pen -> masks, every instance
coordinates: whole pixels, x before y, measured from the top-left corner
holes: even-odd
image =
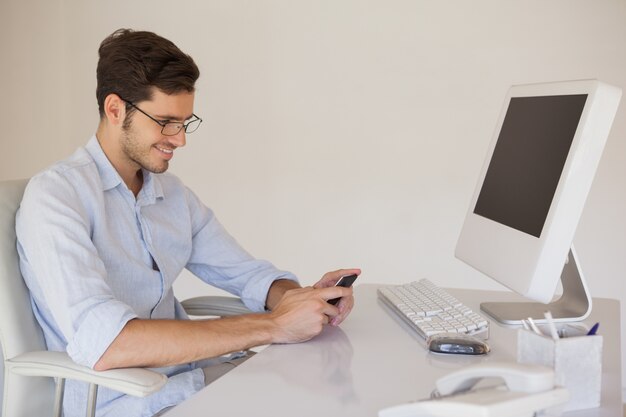
[[[543,334],[536,325],[534,321],[530,316],[528,319],[528,322],[530,326],[535,333],[539,335],[544,336]]]
[[[596,334],[599,327],[599,322],[596,322],[588,332],[587,335],[589,336],[594,335]]]
[[[552,337],[554,340],[558,340],[559,336],[554,322],[553,317],[550,311],[545,311],[544,316],[548,324],[549,329]]]

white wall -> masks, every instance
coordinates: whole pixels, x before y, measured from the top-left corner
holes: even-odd
[[[201,70],[195,109],[205,120],[200,130],[188,138],[188,147],[177,152],[171,169],[194,189],[245,247],[254,253],[298,274],[304,283],[312,283],[325,271],[342,266],[363,267],[362,282],[398,283],[426,276],[442,286],[501,288],[453,257],[454,248],[506,89],[510,84],[595,77],[626,89],[626,3],[622,0],[480,1],[241,1],[134,1],[83,2],[77,0],[33,1],[2,0],[2,53],[2,147],[6,156],[0,166],[0,179],[29,176],[84,143],[96,127],[95,70],[99,42],[119,26],[152,30],[174,41],[194,57]],[[576,237],[576,244],[593,296],[626,299],[626,142],[626,105],[621,105]],[[176,288],[182,298],[208,291],[186,274]],[[626,317],[622,316],[622,334],[626,334]]]
[[[0,147],[1,151],[0,180],[25,177],[29,176],[64,153],[69,153],[76,145],[67,141],[68,109],[69,99],[65,97],[64,74],[68,59],[62,35],[65,13],[61,0],[38,1],[0,0],[0,94]],[[2,410],[2,392],[4,369],[0,361],[0,410]]]

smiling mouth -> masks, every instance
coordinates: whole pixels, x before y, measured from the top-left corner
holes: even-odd
[[[164,153],[172,155],[174,151],[173,149],[167,149],[156,146],[155,146],[157,150],[158,150]]]
[[[167,155],[173,155],[174,153],[174,149],[160,148],[162,147],[155,146],[156,149],[160,152],[162,152]]]

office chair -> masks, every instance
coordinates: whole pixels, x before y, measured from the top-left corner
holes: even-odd
[[[157,391],[167,382],[167,377],[157,372],[140,368],[117,369],[98,372],[87,367],[75,364],[65,352],[47,351],[42,331],[33,315],[28,291],[20,272],[16,245],[15,216],[28,180],[0,181],[0,340],[4,362],[4,385],[2,417],[29,417],[50,415],[52,409],[54,417],[61,417],[65,379],[79,380],[90,384],[86,407],[86,416],[94,417],[98,386],[103,386],[133,396],[144,397]],[[229,316],[250,312],[238,298],[217,296],[205,296],[188,300],[182,303],[191,315]]]

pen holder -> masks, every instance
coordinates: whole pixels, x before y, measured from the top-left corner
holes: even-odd
[[[555,385],[566,387],[570,395],[570,400],[565,406],[564,411],[594,408],[600,406],[602,365],[602,355],[603,337],[598,335],[590,336],[584,335],[560,338],[556,340],[550,337],[542,336],[527,330],[518,330],[518,349],[517,354],[519,363],[525,363],[543,365],[553,368],[555,373]]]

